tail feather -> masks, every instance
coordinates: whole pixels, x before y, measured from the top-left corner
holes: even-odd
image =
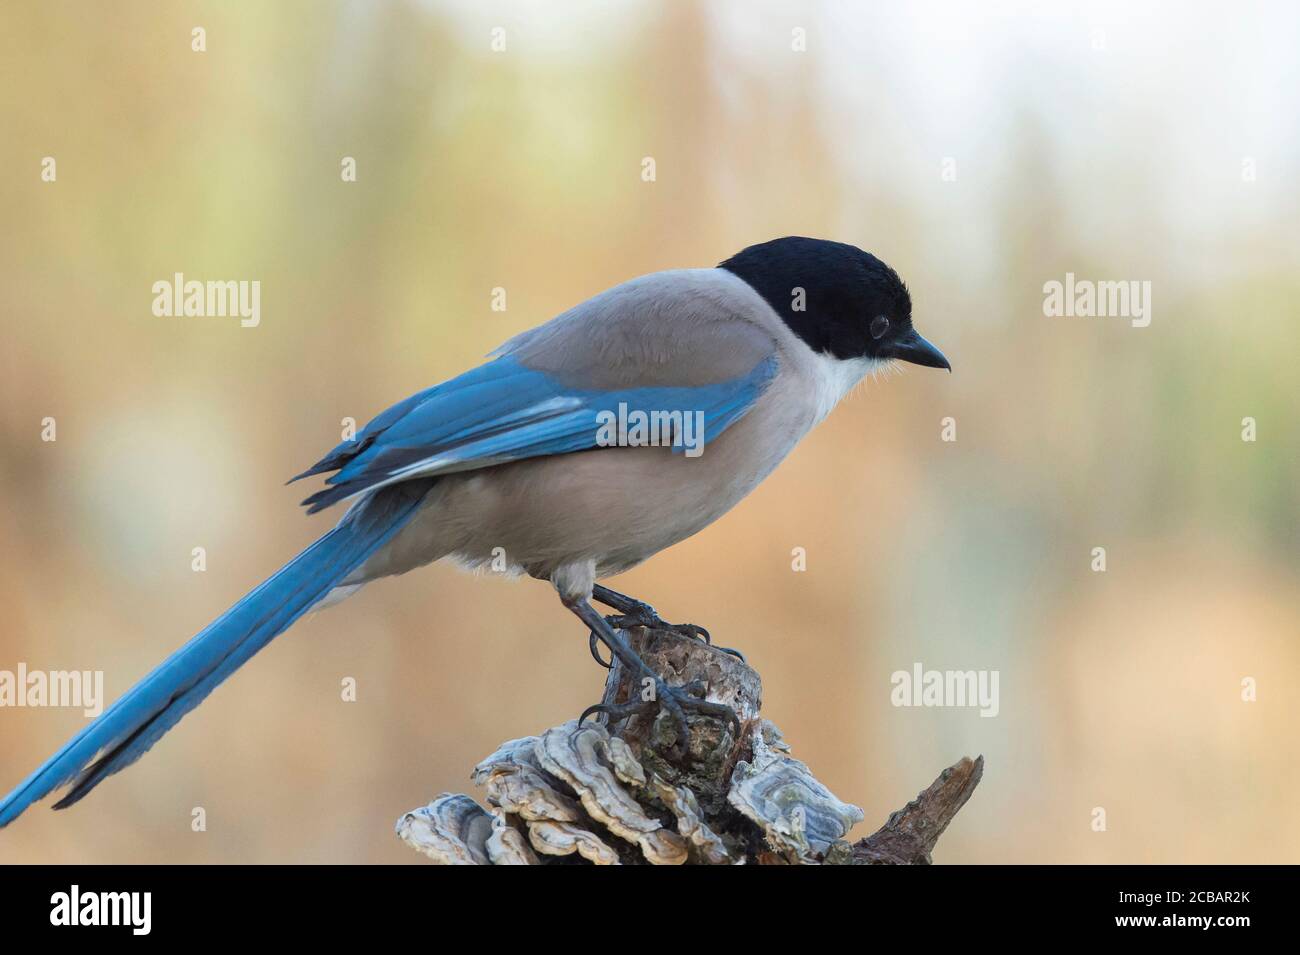
[[[320,600],[387,541],[410,519],[434,482],[431,478],[393,485],[358,503],[337,525],[179,649],[64,746],[0,802],[0,829],[18,817],[25,809],[71,779],[72,788],[53,808],[65,808],[80,800],[102,780],[132,764],[187,713],[239,667]]]

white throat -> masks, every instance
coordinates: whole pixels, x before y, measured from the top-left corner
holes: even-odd
[[[875,359],[866,357],[839,359],[825,353],[816,355],[814,367],[816,422],[822,421],[837,405],[847,395],[861,382],[864,377],[882,363]]]

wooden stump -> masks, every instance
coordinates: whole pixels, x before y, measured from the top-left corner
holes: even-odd
[[[689,746],[679,747],[677,723],[663,711],[635,714],[606,724],[604,717],[557,726],[540,735],[509,741],[476,767],[473,778],[487,790],[488,811],[463,795],[442,794],[428,806],[404,815],[396,827],[401,838],[439,863],[454,864],[929,864],[936,841],[977,786],[983,772],[983,757],[958,761],[872,835],[851,844],[844,837],[862,818],[861,810],[836,798],[792,753],[775,726],[761,717],[762,687],[758,673],[735,656],[673,632],[635,628],[625,632],[633,648],[667,684],[732,708],[742,724],[738,739],[728,721],[688,712]],[[639,701],[654,690],[616,661],[607,676],[602,702],[613,705]]]

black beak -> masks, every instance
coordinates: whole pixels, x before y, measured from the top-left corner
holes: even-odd
[[[906,333],[887,345],[883,352],[885,356],[928,367],[942,368],[951,371],[951,365],[943,354],[932,344],[913,329],[909,329]]]

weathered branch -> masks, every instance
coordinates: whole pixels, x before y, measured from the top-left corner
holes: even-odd
[[[639,628],[627,631],[628,639],[647,664],[671,686],[688,687],[705,699],[732,707],[742,724],[738,739],[726,721],[691,713],[689,746],[681,753],[675,723],[667,714],[635,714],[605,726],[598,720],[564,723],[537,736],[508,741],[475,768],[472,779],[485,789],[488,811],[464,795],[442,794],[426,807],[405,814],[397,823],[398,834],[413,847],[442,864],[682,864],[929,864],[934,844],[980,781],[984,760],[966,758],[948,770],[875,833],[851,845],[844,838],[864,816],[860,808],[840,801],[792,754],[774,724],[760,717],[761,680],[754,670],[732,655],[676,633]],[[603,703],[620,704],[639,700],[644,689],[617,661],[607,677]]]
[[[932,784],[904,808],[893,813],[882,828],[855,843],[849,850],[847,859],[836,859],[851,864],[932,864],[931,853],[939,837],[972,794],[982,777],[984,762],[980,755],[975,760],[965,757],[956,764],[944,770]]]

